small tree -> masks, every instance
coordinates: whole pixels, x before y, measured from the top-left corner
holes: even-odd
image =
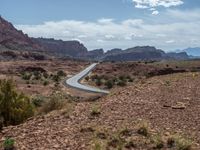
[[[34,114],[33,107],[31,103],[29,98],[22,93],[20,93],[16,92],[15,87],[13,80],[0,80],[0,115],[3,119],[3,124],[6,125],[16,125],[21,123],[25,120],[30,117]]]

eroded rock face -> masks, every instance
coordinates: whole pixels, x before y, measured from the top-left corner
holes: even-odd
[[[25,34],[21,31],[17,30],[13,25],[4,19],[0,16],[0,45],[5,47],[9,49],[16,50],[40,50],[42,49],[38,44],[34,42]]]
[[[65,56],[80,57],[87,53],[88,52],[86,47],[84,45],[77,41],[65,41],[52,39],[38,38],[32,38],[33,40],[34,41],[38,43],[43,47],[44,47],[45,51],[49,51],[47,52],[55,54],[62,56]]]

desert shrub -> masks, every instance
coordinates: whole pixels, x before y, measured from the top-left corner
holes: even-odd
[[[123,138],[117,137],[112,137],[110,141],[108,141],[107,145],[107,149],[111,149],[108,147],[111,147],[115,149],[121,150],[123,147],[125,143],[125,140]]]
[[[108,80],[105,82],[105,86],[109,89],[111,89],[112,88],[114,83],[110,80]]]
[[[126,77],[122,75],[120,76],[119,77],[120,80],[125,80],[126,78]]]
[[[58,76],[57,74],[52,76],[52,80],[55,82],[60,82],[61,79],[60,76]]]
[[[29,98],[22,93],[18,93],[15,89],[15,85],[13,81],[14,80],[0,80],[0,116],[2,116],[4,121],[4,125],[14,125],[22,123],[25,120],[30,117],[34,114],[34,110]]]
[[[48,80],[44,80],[43,83],[44,86],[46,86],[50,83],[49,82]]]
[[[49,76],[47,72],[44,72],[43,75],[43,76],[46,80]]]
[[[180,136],[176,136],[175,139],[175,143],[177,150],[191,150],[192,148],[192,141],[189,139],[184,138]]]
[[[96,79],[95,83],[97,86],[101,86],[102,84],[102,80],[100,79]]]
[[[136,148],[136,144],[132,141],[130,141],[126,143],[125,146],[126,149],[132,149]]]
[[[126,81],[124,80],[120,80],[117,84],[117,85],[122,87],[125,86],[126,86]]]
[[[34,73],[34,79],[36,80],[40,80],[41,78],[41,73],[38,71],[34,71],[33,75]]]
[[[119,136],[131,136],[131,134],[132,134],[130,129],[125,128],[121,130],[119,134],[121,135]]]
[[[88,81],[89,81],[89,76],[85,77],[85,80]]]
[[[102,150],[102,148],[100,144],[99,143],[95,143],[94,146],[94,148],[92,149],[97,150]]]
[[[115,83],[118,81],[118,78],[115,77],[114,76],[112,80],[114,84]]]
[[[170,136],[167,140],[167,145],[170,149],[171,148],[175,146],[175,138],[171,136],[171,138]]]
[[[4,150],[14,150],[15,149],[14,144],[15,144],[15,140],[11,138],[6,138],[6,139],[3,143]]]
[[[41,107],[44,102],[45,102],[46,98],[44,96],[38,95],[32,98],[32,102],[35,107]]]
[[[99,116],[101,114],[100,109],[98,106],[94,106],[92,109],[90,114],[92,115],[90,116]]]
[[[138,128],[137,133],[144,136],[149,136],[150,133],[148,123],[146,122],[141,122],[138,126]]]
[[[164,142],[161,136],[161,135],[158,134],[158,135],[153,136],[152,140],[155,145],[155,148],[158,149],[162,149],[164,146]]]
[[[24,74],[23,72],[21,76],[23,80],[30,80],[32,76],[32,74],[30,73],[25,72]]]
[[[131,78],[132,79],[128,79],[128,82],[133,82],[133,79]]]
[[[57,72],[58,77],[59,76],[62,77],[66,76],[66,73],[64,71],[60,70]]]
[[[92,82],[93,81],[99,78],[98,75],[94,74],[96,75],[92,75],[91,78]]]
[[[64,104],[64,98],[63,94],[62,94],[59,92],[54,92],[56,93],[52,93],[48,98],[48,100],[46,100],[43,104],[41,109],[41,113],[46,113],[50,112],[54,110],[58,110],[63,108]]]

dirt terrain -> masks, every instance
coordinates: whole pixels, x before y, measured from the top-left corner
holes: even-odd
[[[66,74],[66,76],[70,76],[73,75],[83,69],[87,66],[89,65],[89,63],[82,61],[77,61],[66,60],[64,61],[58,60],[30,61],[24,61],[21,60],[17,61],[13,61],[1,62],[0,65],[0,79],[11,78],[15,80],[17,85],[17,89],[24,92],[25,93],[32,96],[37,94],[46,95],[50,94],[54,89],[56,87],[54,86],[55,82],[50,80],[51,79],[46,79],[42,76],[41,79],[35,80],[36,79],[29,80],[25,80],[22,78],[22,74],[25,73],[44,72],[50,76],[51,74],[53,75],[57,73],[59,71],[64,71]],[[62,90],[66,90],[66,89],[61,82],[65,81],[63,76],[62,81],[61,80],[59,86]],[[47,80],[49,82],[48,85],[43,85],[43,82]]]
[[[190,138],[193,142],[193,149],[200,149],[200,125],[200,118],[199,114],[200,106],[200,90],[199,86],[200,82],[200,73],[177,73],[177,74],[158,76],[146,79],[136,83],[131,83],[125,87],[120,87],[112,89],[110,94],[102,97],[95,101],[90,101],[70,102],[73,103],[69,112],[69,106],[60,111],[54,111],[49,114],[31,119],[23,124],[16,126],[5,127],[0,136],[1,141],[5,140],[5,137],[13,137],[16,141],[16,147],[19,149],[49,149],[99,149],[116,149],[120,147],[123,149],[155,149],[155,143],[147,137],[138,134],[137,129],[139,122],[149,122],[150,133],[153,135],[157,133],[162,135],[162,138],[165,139],[169,136],[175,134]],[[115,139],[119,133],[123,134],[119,141]],[[169,149],[165,142],[163,149]]]

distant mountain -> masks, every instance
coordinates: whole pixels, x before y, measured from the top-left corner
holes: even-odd
[[[11,53],[7,51],[11,50],[15,50],[17,52],[23,51],[34,52],[41,52],[55,56],[59,56],[59,58],[63,57],[67,58],[71,57],[72,58],[76,58],[89,60],[122,61],[126,61],[149,60],[153,60],[174,59],[187,59],[189,58],[187,54],[183,52],[179,53],[166,53],[161,50],[151,46],[139,46],[123,50],[117,48],[109,50],[105,53],[103,49],[96,49],[89,52],[84,45],[77,41],[69,41],[57,40],[52,38],[46,39],[48,38],[31,38],[29,37],[21,31],[17,30],[13,25],[1,17],[0,18],[0,52],[4,52],[0,54],[2,60],[4,56],[6,59],[13,58],[21,58],[19,53]],[[200,52],[197,48],[193,49],[185,49],[189,54],[193,54],[198,55]],[[31,57],[26,57],[27,53],[25,53],[23,55],[25,59],[35,57],[32,59],[43,59],[38,55],[32,54],[28,53]]]
[[[197,47],[193,48],[188,48],[181,51],[187,52],[188,55],[196,56],[200,56],[200,47]]]
[[[166,56],[170,58],[173,58],[179,60],[189,59],[189,57],[187,53],[185,52],[180,52],[178,53],[172,52],[168,53],[166,53]]]
[[[132,48],[131,48],[121,51],[115,52],[117,53],[107,54],[104,59],[104,60],[109,61],[107,60],[111,61],[109,60],[116,61],[130,61],[147,60],[158,60],[162,59],[162,57],[164,53],[163,51],[159,50],[158,50],[154,47],[146,46],[138,47],[140,46]]]
[[[36,43],[33,41],[25,34],[21,31],[17,30],[13,25],[4,19],[0,16],[0,47],[1,49],[6,48],[4,49],[19,50],[42,50],[42,47],[41,47]]]
[[[115,49],[107,52],[106,54],[105,52],[105,58],[104,56],[103,60],[110,61],[131,61],[148,60],[163,60],[163,59],[167,60],[172,59],[176,59],[180,60],[189,59],[189,55],[188,57],[187,53],[181,52],[183,53],[166,53],[163,51],[154,47],[150,46],[139,46],[135,47],[123,50],[119,49]]]
[[[81,57],[86,53],[88,52],[87,48],[84,45],[77,41],[65,41],[52,39],[36,38],[31,38],[29,37],[21,31],[17,30],[13,25],[4,19],[0,16],[0,51],[5,51],[12,50],[38,52],[44,52],[48,54],[52,54],[58,56],[62,56]]]
[[[84,59],[95,60],[100,60],[103,56],[104,58],[104,50],[102,49],[97,49],[89,51],[82,56]]]
[[[109,55],[110,55],[122,52],[122,49],[116,48],[114,49],[109,50],[104,54]]]
[[[45,38],[32,38],[33,41],[37,43],[46,50],[45,51],[45,52],[50,53],[61,56],[66,56],[77,57],[75,58],[81,57],[88,53],[88,51],[86,47],[84,45],[77,41],[68,41],[56,40],[52,38],[47,39]]]

